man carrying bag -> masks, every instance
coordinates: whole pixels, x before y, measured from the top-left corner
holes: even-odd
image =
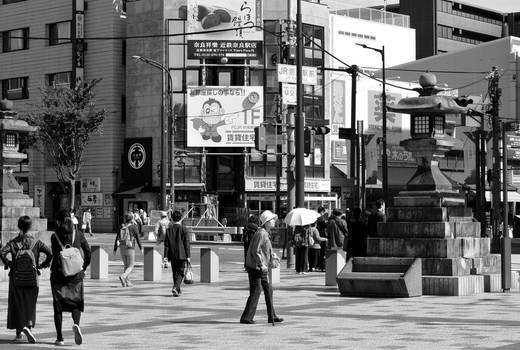
[[[183,280],[185,272],[186,264],[190,262],[190,248],[189,235],[187,229],[181,224],[182,214],[178,211],[174,211],[172,214],[172,224],[169,225],[166,231],[166,236],[164,241],[166,254],[171,264],[173,276],[173,282],[172,295],[177,298],[181,293],[181,284]]]

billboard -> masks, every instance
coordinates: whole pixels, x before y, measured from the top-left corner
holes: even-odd
[[[331,115],[331,132],[334,134],[338,134],[340,128],[345,126],[346,118],[346,111],[345,88],[345,80],[335,80],[332,82]],[[355,127],[354,125],[350,127]]]
[[[201,86],[199,87],[189,87],[187,93],[187,147],[254,147],[254,127],[259,126],[264,118],[263,86],[238,86],[234,87],[212,86]]]
[[[187,32],[196,34],[188,36],[187,44],[188,50],[188,59],[201,59],[221,57],[242,58],[260,58],[262,54],[263,31],[262,6],[262,0],[187,0]]]
[[[383,104],[382,101],[381,91],[368,90],[368,130],[377,130],[376,134],[381,136]],[[387,131],[392,132],[402,132],[402,118],[401,114],[391,112],[387,110]],[[402,94],[392,93],[386,93],[386,106],[395,104],[402,98]]]

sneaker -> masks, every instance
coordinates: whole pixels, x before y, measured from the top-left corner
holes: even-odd
[[[277,316],[275,316],[274,319],[272,319],[268,320],[268,323],[279,323],[283,322],[283,318],[281,318]]]
[[[80,329],[78,325],[76,324],[74,324],[72,328],[74,334],[75,344],[77,345],[81,345],[83,341],[83,337]]]
[[[125,278],[125,283],[126,287],[133,287],[133,285],[128,278]]]
[[[54,345],[57,346],[63,346],[65,345],[64,340],[57,340],[59,339],[55,340]]]
[[[173,297],[179,297],[179,292],[178,294],[177,290],[173,289],[172,292]]]
[[[124,275],[120,275],[119,278],[119,279],[121,283],[122,287],[126,287],[127,286],[126,279],[122,276]]]
[[[28,327],[24,327],[22,331],[26,335],[28,342],[34,344],[36,341],[34,336],[30,329]]]

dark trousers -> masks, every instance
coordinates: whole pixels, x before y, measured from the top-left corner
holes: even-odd
[[[272,299],[272,287],[268,279],[268,272],[262,272],[258,270],[248,269],[249,284],[249,288],[250,294],[247,300],[246,306],[241,317],[241,320],[252,321],[255,315],[259,299],[261,292],[261,288],[263,288],[266,305],[268,317],[268,320],[272,320],[276,317],[275,314]]]
[[[308,246],[297,246],[295,249],[295,263],[296,271],[299,272],[306,272],[308,267]]]
[[[244,242],[244,267],[246,267],[246,263],[247,253],[249,246],[249,242]]]
[[[171,265],[173,276],[173,282],[174,284],[173,289],[177,290],[177,292],[180,292],[181,288],[181,284],[183,280],[185,272],[186,260],[173,260],[171,261]]]
[[[320,248],[309,248],[309,254],[308,252],[309,258],[309,268],[312,269],[317,269],[318,267],[319,260],[320,256]]]
[[[318,268],[322,270],[325,270],[325,261],[327,246],[327,241],[320,242],[320,244],[321,248],[319,254],[318,262],[317,267]]]

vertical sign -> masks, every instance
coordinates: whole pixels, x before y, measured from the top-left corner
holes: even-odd
[[[124,183],[136,185],[140,186],[151,185],[152,181],[152,138],[130,138],[125,140],[123,159],[123,175]]]
[[[84,33],[84,0],[73,0],[72,27],[71,40],[72,38],[72,78],[71,85],[75,85],[77,80],[79,79],[83,80],[84,66],[84,54],[85,50]]]
[[[345,80],[334,80],[332,83],[331,115],[331,132],[334,134],[338,134],[340,128],[345,126],[346,105],[345,102]]]
[[[44,215],[45,209],[45,185],[34,185],[34,206],[40,208],[40,215]]]

